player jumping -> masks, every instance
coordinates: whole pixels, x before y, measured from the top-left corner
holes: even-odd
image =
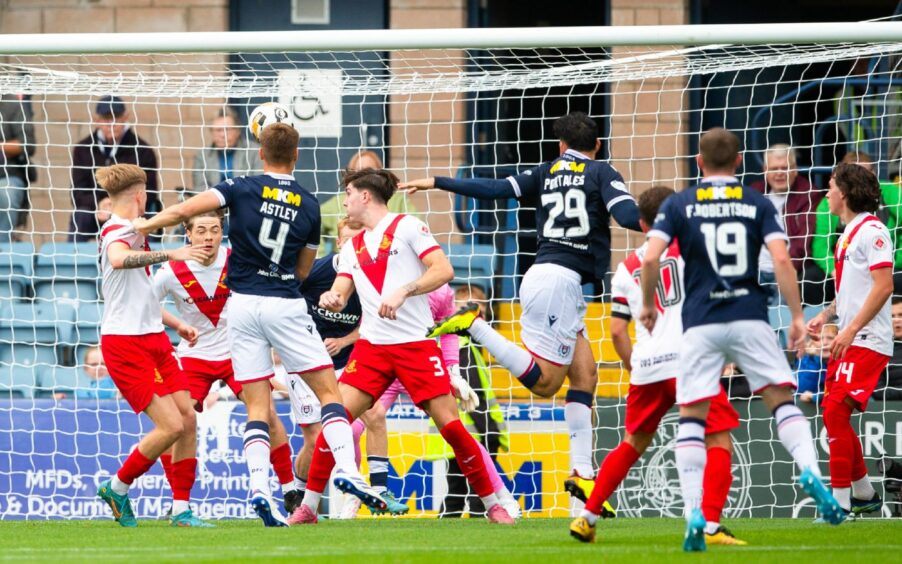
[[[193,346],[184,339],[179,345],[178,352],[182,368],[187,378],[192,403],[197,412],[203,412],[205,401],[215,381],[223,381],[239,399],[244,400],[242,385],[235,380],[228,341],[227,326],[229,290],[225,283],[229,250],[221,246],[223,235],[223,215],[220,209],[190,218],[185,225],[187,237],[192,246],[199,247],[212,254],[204,261],[167,262],[154,273],[154,287],[157,298],[161,301],[168,295],[173,299],[181,318],[199,331],[197,342]],[[272,449],[270,455],[271,464],[282,486],[282,492],[287,504],[293,499],[300,500],[292,469],[291,452],[284,426],[271,404],[269,416]],[[181,522],[177,518],[187,507],[190,492],[196,476],[196,439],[191,441],[195,446],[189,458],[174,461],[170,453],[162,455],[160,459],[174,495],[172,514],[174,525]],[[196,435],[187,429],[186,434]]]
[[[677,243],[672,242],[661,261],[663,283],[657,290],[655,303],[660,315],[653,332],[649,333],[641,324],[637,324],[635,348],[631,343],[628,331],[629,322],[640,314],[642,303],[639,274],[647,243],[638,249],[619,265],[612,280],[612,315],[610,326],[614,347],[631,376],[625,418],[626,435],[624,441],[605,457],[599,469],[595,486],[580,517],[570,524],[570,534],[582,542],[594,542],[596,521],[602,512],[602,503],[609,498],[626,477],[630,469],[651,444],[663,416],[676,402],[676,374],[680,373],[679,345],[682,335],[681,311],[684,297],[684,262],[680,255]],[[708,462],[705,468],[702,508],[706,521],[705,539],[710,544],[745,545],[744,541],[736,539],[728,529],[719,524],[732,481],[731,463],[732,449],[730,430],[739,427],[739,416],[729,402],[723,389],[712,400],[705,432]],[[649,230],[663,201],[675,192],[668,187],[652,187],[638,197],[640,224],[644,233]]]
[[[489,521],[512,525],[513,520],[498,502],[477,443],[460,422],[447,370],[435,340],[423,337],[432,321],[426,294],[453,279],[453,269],[426,225],[412,216],[389,213],[386,204],[397,189],[397,180],[391,172],[364,169],[347,175],[343,180],[346,190],[345,206],[351,219],[363,224],[366,230],[346,243],[341,250],[338,276],[331,290],[321,297],[320,306],[341,312],[352,292],[358,291],[363,311],[360,335],[341,378],[340,388],[345,405],[353,418],[367,411],[397,378],[410,394],[412,400],[432,417],[444,438],[452,447],[463,471],[487,508]],[[333,466],[333,460],[321,437],[315,449],[303,505],[289,518],[292,523],[315,523],[317,507]]]
[[[520,289],[521,305],[521,337],[526,350],[509,341],[478,316],[478,308],[466,308],[435,326],[430,336],[464,331],[489,351],[498,362],[513,373],[525,387],[541,397],[551,397],[560,390],[566,376],[570,381],[566,396],[565,417],[570,437],[570,464],[572,483],[567,489],[579,497],[585,497],[580,480],[589,488],[595,475],[592,457],[592,409],[597,383],[597,367],[589,342],[584,335],[586,306],[581,284],[605,278],[610,260],[610,217],[614,217],[622,227],[639,231],[638,211],[621,175],[607,163],[594,160],[600,148],[597,124],[582,112],[574,112],[558,119],[553,128],[559,140],[561,157],[505,180],[481,179],[426,178],[401,184],[411,192],[435,187],[480,199],[535,198],[540,202],[536,211],[538,246],[535,261],[524,276]]]
[[[723,367],[729,360],[741,366],[750,385],[773,413],[779,438],[801,471],[799,484],[815,501],[825,520],[836,525],[845,519],[842,509],[822,483],[809,423],[792,399],[795,381],[768,321],[766,295],[758,282],[757,255],[764,244],[772,255],[778,286],[793,315],[788,335],[792,349],[800,350],[804,342],[805,329],[796,274],[789,258],[787,240],[774,205],[765,197],[739,183],[734,174],[741,162],[738,138],[728,130],[716,128],[702,134],[697,164],[705,176],[700,184],[668,198],[661,207],[649,236],[641,273],[643,305],[640,320],[648,331],[653,331],[659,315],[654,299],[660,282],[661,260],[671,242],[677,239],[686,268],[686,300],[682,309],[683,331],[679,356],[682,367],[677,377],[677,402],[681,406],[676,452],[676,463],[683,496],[687,529],[683,547],[687,551],[703,551],[706,547],[704,533],[706,522],[700,508],[706,459],[705,432],[711,400],[723,393],[719,381]]]
[[[260,135],[264,174],[227,180],[135,226],[144,234],[183,222],[196,215],[223,207],[229,208],[230,238],[233,250],[229,257],[226,283],[232,292],[229,315],[228,335],[236,380],[242,384],[248,413],[244,436],[245,454],[250,478],[251,504],[266,526],[287,526],[272,501],[269,483],[270,443],[270,379],[274,375],[271,348],[276,350],[289,373],[299,374],[322,403],[322,438],[334,454],[341,487],[365,498],[365,503],[380,505],[385,504],[366,484],[356,467],[350,426],[338,390],[332,363],[300,294],[299,281],[307,277],[315,257],[320,235],[320,214],[317,199],[295,182],[293,173],[298,156],[299,133],[287,124],[275,123],[266,127]]]
[[[136,232],[131,223],[146,213],[146,173],[135,165],[118,164],[97,170],[97,183],[108,192],[112,203],[112,215],[100,230],[100,258],[102,273],[102,288],[105,304],[101,326],[101,348],[105,363],[118,390],[136,413],[144,412],[154,424],[154,429],[144,436],[115,475],[98,486],[98,496],[109,505],[116,520],[122,527],[136,527],[137,523],[128,494],[129,486],[152,467],[157,458],[172,447],[174,459],[179,461],[193,456],[195,419],[185,376],[179,366],[177,357],[163,328],[163,314],[153,291],[150,266],[167,261],[208,260],[210,253],[205,248],[189,247],[166,251],[151,252],[144,235]],[[176,327],[180,336],[189,341],[197,340],[197,329],[167,319],[167,325]],[[173,520],[196,526],[201,522],[192,515],[189,507],[182,510]],[[187,479],[187,469],[178,475]]]
[[[846,227],[836,246],[836,299],[831,305],[809,322],[809,330],[818,336],[825,324],[838,315],[840,330],[833,342],[823,405],[823,418],[829,440],[829,457],[830,476],[833,493],[844,512],[859,514],[880,510],[883,502],[869,481],[860,440],[850,422],[851,415],[856,409],[863,412],[888,363],[893,351],[892,317],[889,299],[893,291],[893,243],[886,227],[874,214],[880,207],[881,191],[877,176],[863,167],[852,164],[840,164],[833,171],[827,196],[831,214],[838,215]]]

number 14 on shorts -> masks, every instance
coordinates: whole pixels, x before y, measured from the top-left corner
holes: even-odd
[[[845,378],[846,383],[851,383],[854,371],[855,362],[842,362],[838,365],[835,376],[835,381],[840,381],[841,375],[846,377]]]

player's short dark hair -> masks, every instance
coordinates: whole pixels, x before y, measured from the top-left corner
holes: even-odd
[[[891,305],[894,305],[898,303],[902,303],[902,294],[893,294],[891,300]]]
[[[856,213],[869,212],[873,213],[879,209],[881,201],[881,191],[879,182],[875,174],[862,166],[849,163],[839,163],[833,170],[832,177],[840,191],[845,197],[848,209]]]
[[[374,198],[386,205],[398,188],[399,180],[395,174],[383,169],[364,168],[356,171],[346,171],[342,179],[343,188],[353,184],[356,189],[368,191]]]
[[[699,149],[705,168],[712,170],[734,170],[739,153],[739,139],[735,134],[725,128],[711,128],[700,137]]]
[[[260,135],[260,142],[263,152],[263,158],[268,164],[278,166],[292,165],[297,159],[299,136],[298,132],[288,124],[280,123],[275,123],[265,127]]]
[[[225,211],[221,208],[218,209],[202,213],[189,218],[184,224],[185,229],[188,230],[194,229],[193,228],[195,220],[205,217],[213,217],[219,219],[220,227],[223,227]]]
[[[569,148],[579,151],[595,151],[598,138],[598,128],[597,123],[593,120],[584,112],[572,112],[557,119],[554,124],[553,129],[554,135],[560,140],[567,144]]]
[[[652,226],[657,215],[660,207],[666,199],[675,193],[674,189],[664,186],[653,186],[640,194],[637,201],[640,217],[648,226]]]

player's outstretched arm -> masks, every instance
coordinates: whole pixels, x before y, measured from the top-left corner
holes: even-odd
[[[214,191],[209,190],[194,196],[183,202],[165,209],[149,219],[139,218],[132,222],[136,230],[140,233],[146,235],[159,229],[176,225],[184,222],[188,219],[199,214],[222,208],[218,195]]]
[[[330,290],[323,293],[320,298],[319,306],[333,312],[340,312],[346,307],[348,300],[355,290],[354,283],[350,276],[338,275],[335,279]]]
[[[656,307],[656,293],[659,281],[660,258],[668,246],[668,242],[658,237],[650,236],[648,242],[641,269],[641,284],[643,299],[643,305],[639,320],[649,332],[653,331],[657,318],[658,313]]]
[[[398,188],[407,190],[410,195],[419,190],[437,188],[470,197],[488,200],[519,197],[510,181],[505,180],[478,178],[459,179],[447,177],[435,177],[415,180],[401,183]]]
[[[441,248],[437,247],[420,259],[427,268],[420,278],[403,286],[387,297],[384,297],[379,309],[380,318],[396,319],[397,311],[408,297],[429,293],[445,284],[450,282],[454,277],[454,271],[446,255]]]
[[[831,350],[833,359],[840,359],[851,345],[857,333],[871,321],[881,309],[892,294],[893,288],[892,268],[888,265],[887,267],[870,270],[873,283],[872,287],[859,311],[847,326],[842,328],[834,339]]]
[[[773,238],[766,243],[774,264],[774,272],[780,293],[786,302],[792,316],[792,320],[789,329],[789,348],[801,356],[804,351],[804,347],[807,330],[803,315],[797,274],[790,258],[787,241],[782,238]]]
[[[140,268],[173,260],[177,261],[194,260],[200,262],[207,260],[210,254],[207,250],[199,247],[185,247],[173,250],[155,251],[140,251],[132,250],[124,242],[114,242],[107,250],[107,257],[113,269],[129,269]]]

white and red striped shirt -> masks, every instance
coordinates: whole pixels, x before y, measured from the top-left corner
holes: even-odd
[[[338,275],[352,278],[361,303],[363,313],[360,328],[360,337],[374,344],[400,344],[427,340],[425,336],[433,320],[427,295],[410,296],[398,311],[396,320],[383,319],[377,314],[383,297],[387,297],[403,286],[420,278],[426,270],[421,258],[440,248],[427,226],[421,221],[411,216],[388,213],[372,231],[364,231],[345,243],[340,252]]]
[[[835,253],[836,310],[841,328],[847,327],[861,309],[873,286],[871,271],[882,268],[893,268],[894,250],[892,240],[886,227],[876,216],[864,212],[855,217],[846,227],[844,232],[837,242]],[[893,337],[890,300],[887,300],[874,318],[857,333],[851,345],[867,348],[891,357],[893,350]]]
[[[162,265],[154,275],[153,284],[156,295],[160,301],[168,295],[174,300],[180,317],[184,322],[199,330],[199,338],[195,346],[191,348],[184,339],[178,344],[178,353],[180,357],[195,358],[205,360],[227,360],[230,356],[227,334],[227,303],[231,292],[224,282],[227,272],[228,249],[220,247],[217,257],[209,267],[192,260],[181,262],[168,262]]]
[[[111,245],[115,243],[124,243],[130,250],[145,251],[151,250],[145,238],[135,231],[130,221],[113,214],[101,228],[100,249],[102,280],[102,293],[104,297],[104,308],[101,326],[101,335],[142,335],[158,333],[163,331],[162,317],[159,303],[153,292],[150,267],[127,269],[113,269],[107,254]]]

